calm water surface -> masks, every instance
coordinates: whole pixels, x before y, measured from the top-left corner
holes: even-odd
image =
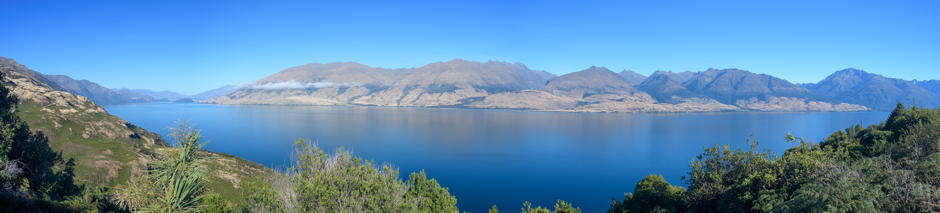
[[[612,199],[633,190],[633,185],[647,174],[661,174],[673,184],[684,184],[680,177],[688,173],[688,163],[706,147],[721,143],[741,148],[748,147],[747,138],[758,139],[762,147],[779,153],[793,145],[782,139],[788,131],[812,141],[818,141],[835,131],[856,124],[870,125],[887,118],[888,112],[809,113],[697,113],[663,114],[532,112],[506,110],[448,109],[370,107],[276,106],[232,106],[203,104],[149,103],[106,107],[108,111],[133,123],[166,136],[176,120],[187,120],[203,131],[208,143],[205,149],[233,154],[274,168],[283,168],[289,165],[292,142],[299,138],[309,139],[330,152],[337,147],[346,147],[361,157],[379,162],[388,162],[400,168],[403,175],[422,169],[457,196],[460,209],[483,213],[494,203],[502,210],[516,211],[527,200],[539,205],[553,205],[555,198],[571,201],[587,212],[604,212]]]

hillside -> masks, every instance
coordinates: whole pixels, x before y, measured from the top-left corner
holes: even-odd
[[[290,68],[274,74],[210,102],[225,104],[302,104],[325,105],[344,105],[348,104],[390,106],[450,106],[461,105],[492,93],[541,87],[551,75],[544,72],[531,70],[523,65],[491,61],[483,63],[456,59],[451,61],[431,64],[417,68],[405,69],[387,69],[370,67],[356,63],[311,64]]]
[[[675,103],[659,103],[650,95],[638,90],[619,75],[605,68],[599,67],[591,67],[584,70],[560,76],[551,80],[542,88],[522,91],[501,93],[491,95],[478,102],[471,103],[466,107],[483,108],[495,108],[528,109],[552,111],[602,112],[691,112],[714,111],[735,111],[739,108],[709,100],[694,100]]]
[[[208,100],[217,98],[221,96],[227,95],[239,89],[239,87],[231,85],[228,85],[213,89],[203,92],[196,94],[191,97],[190,98],[194,100]]]
[[[668,77],[674,81],[681,84],[687,81],[699,73],[700,72],[696,72],[686,71],[682,72],[662,71],[657,71],[652,75],[664,75]]]
[[[162,90],[164,91],[157,91],[146,89],[131,89],[123,88],[121,89],[115,89],[113,90],[120,93],[131,94],[138,94],[143,96],[147,96],[151,97],[155,101],[174,101],[180,99],[188,98],[190,96],[170,91]]]
[[[745,109],[760,111],[854,111],[869,110],[865,106],[842,102],[837,99],[829,99],[834,101],[830,101],[820,98],[805,88],[782,79],[764,74],[759,74],[737,69],[711,69],[696,74],[682,84],[691,92],[708,97],[723,103],[735,105]]]
[[[648,77],[630,70],[624,70],[619,73],[618,74],[628,82],[632,85],[638,85],[647,79],[647,78]]]
[[[521,64],[491,61],[477,62],[456,59],[450,61],[431,64],[416,68],[402,69],[387,69],[370,67],[356,63],[311,64],[289,68],[241,88],[227,95],[205,102],[223,104],[298,104],[321,105],[352,105],[450,107],[532,109],[558,111],[603,111],[608,112],[631,111],[715,111],[736,110],[736,107],[715,103],[678,105],[656,104],[654,100],[636,89],[617,74],[602,68],[558,77],[543,71],[532,70]]]
[[[567,74],[552,79],[541,89],[551,92],[574,97],[582,98],[594,95],[612,94],[630,95],[638,91],[628,81],[617,74],[605,68],[593,66],[587,69]]]
[[[742,70],[734,69],[711,69],[697,74],[685,82],[683,85],[691,91],[696,92],[726,103],[733,103],[738,100],[756,97],[778,96],[804,98],[810,97],[809,91],[804,88],[781,79],[768,75],[757,74]]]
[[[851,68],[836,72],[829,76],[825,79],[809,87],[814,93],[826,98],[843,101],[849,103],[868,106],[877,110],[890,110],[896,103],[901,102],[915,106],[928,107],[940,107],[940,96],[921,86],[925,86],[929,88],[934,88],[930,82],[923,82],[918,85],[917,83],[900,79],[890,78],[856,69]]]
[[[74,158],[76,163],[75,178],[78,182],[87,186],[113,186],[127,181],[132,174],[141,172],[156,154],[176,149],[170,146],[158,135],[136,126],[107,112],[88,98],[63,91],[52,81],[46,79],[40,74],[10,59],[0,57],[0,70],[4,75],[3,86],[10,88],[20,101],[16,114],[25,120],[33,131],[42,132],[49,138],[49,144],[52,149],[61,153],[66,158]],[[240,194],[234,193],[239,187],[240,181],[249,177],[264,176],[271,171],[267,168],[233,156],[215,153],[208,153],[215,158],[203,165],[210,169],[212,190],[222,192],[231,199],[235,199]]]
[[[129,90],[113,90],[102,86],[87,80],[76,80],[64,75],[44,75],[44,77],[50,80],[52,84],[59,86],[63,90],[75,94],[87,97],[97,104],[102,104],[106,105],[115,104],[138,103],[154,101],[154,97],[149,95]]]
[[[647,93],[661,102],[673,103],[684,99],[696,97],[699,95],[694,94],[669,75],[662,72],[657,72],[638,85],[638,89]]]
[[[216,98],[200,102],[223,104],[274,104],[343,105],[497,108],[562,111],[611,112],[681,112],[749,110],[754,111],[851,111],[870,110],[863,105],[847,103],[839,99],[824,98],[799,85],[772,76],[734,69],[717,70],[713,69],[701,72],[678,72],[658,71],[648,78],[631,71],[616,73],[602,67],[594,67],[556,77],[548,73],[529,69],[523,64],[491,61],[477,62],[455,59],[450,61],[429,64],[418,68],[398,69],[375,68],[352,62],[322,64],[316,63],[289,68]]]
[[[934,80],[920,81],[914,80],[916,81],[913,81],[915,85],[919,86],[937,95],[940,95],[940,80]]]

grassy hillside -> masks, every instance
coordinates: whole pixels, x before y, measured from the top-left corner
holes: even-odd
[[[17,114],[27,122],[33,131],[43,132],[49,139],[50,148],[62,153],[65,158],[73,158],[77,163],[75,173],[77,182],[91,186],[106,186],[110,187],[127,182],[131,174],[138,173],[146,169],[147,163],[152,161],[157,154],[168,152],[175,148],[168,146],[155,134],[135,126],[105,112],[69,115],[58,114],[56,107],[41,107],[36,103],[26,102],[19,105]],[[241,200],[240,183],[248,177],[269,177],[274,171],[261,165],[230,155],[218,153],[206,153],[211,156],[205,165],[210,174],[210,191],[218,192],[227,200]],[[114,123],[124,123],[130,132],[93,131]],[[132,133],[124,137],[114,137],[121,133]]]
[[[118,117],[111,115],[87,98],[63,91],[59,87],[39,73],[28,69],[12,60],[0,57],[0,71],[3,75],[2,82],[18,99],[15,114],[27,123],[31,131],[44,134],[48,139],[49,146],[55,151],[60,152],[65,159],[75,159],[75,180],[89,188],[100,186],[111,187],[127,182],[131,176],[146,171],[148,163],[152,162],[161,154],[170,152],[176,149],[163,140],[161,136],[136,126]],[[201,165],[208,169],[209,192],[219,192],[225,200],[236,201],[241,200],[241,182],[250,177],[267,177],[275,172],[258,164],[234,156],[216,153],[206,153],[210,157]]]

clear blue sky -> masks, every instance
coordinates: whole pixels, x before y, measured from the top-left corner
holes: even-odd
[[[579,70],[592,65],[605,66],[615,71],[631,69],[646,75],[656,70],[697,71],[709,68],[738,68],[775,75],[798,83],[818,81],[836,70],[853,67],[888,76],[909,79],[940,79],[940,1],[622,1],[600,2],[574,1],[548,2],[524,1],[409,1],[405,2],[325,1],[316,2],[220,1],[121,1],[55,2],[24,0],[0,0],[0,56],[11,57],[40,72],[91,80],[112,88],[128,87],[195,93],[224,85],[250,82],[288,67],[313,62],[355,61],[374,66],[393,68],[412,67],[456,58],[521,62],[532,68],[561,74]]]

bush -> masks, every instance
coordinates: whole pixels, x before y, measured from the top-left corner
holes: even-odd
[[[755,152],[756,143],[749,151],[731,150],[726,146],[709,148],[692,163],[688,181],[689,189],[683,193],[656,176],[649,176],[638,183],[636,191],[627,195],[623,202],[614,201],[608,212],[688,211],[697,212],[934,212],[940,211],[940,133],[940,110],[913,108],[908,109],[899,104],[885,122],[865,128],[857,125],[835,133],[819,144],[812,144],[788,135],[788,141],[799,141],[800,145],[787,150],[781,158],[769,152]]]

